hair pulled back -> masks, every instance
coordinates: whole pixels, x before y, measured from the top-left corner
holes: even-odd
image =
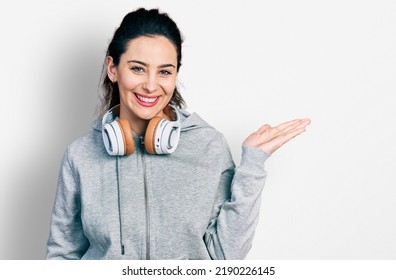
[[[106,52],[106,57],[111,56],[115,65],[118,66],[121,55],[127,51],[128,43],[134,39],[143,36],[154,36],[158,35],[163,36],[170,40],[175,46],[177,54],[177,72],[180,69],[182,56],[182,46],[183,40],[179,29],[174,21],[165,13],[160,13],[158,9],[147,10],[143,8],[139,9],[129,13],[124,17],[120,25],[116,30]],[[102,85],[103,95],[100,110],[100,114],[103,115],[107,110],[120,103],[120,97],[118,84],[111,81],[107,74],[105,61],[103,68],[102,75]],[[178,91],[176,87],[173,94],[170,103],[180,108],[186,103]]]

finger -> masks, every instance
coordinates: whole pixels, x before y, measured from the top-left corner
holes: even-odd
[[[294,121],[290,121],[283,123],[280,125],[273,127],[270,129],[268,131],[267,137],[272,138],[274,138],[279,135],[286,133],[291,130],[292,130],[298,125],[299,121],[300,120],[292,120]],[[264,137],[264,134],[263,135]]]
[[[285,141],[285,143],[292,139],[298,135],[302,133],[306,130],[306,126],[310,123],[310,121],[304,119],[299,122],[299,124],[298,124],[292,128],[291,128],[280,135]]]
[[[306,130],[305,127],[303,127],[287,132],[289,133],[284,133],[279,135],[275,137],[270,141],[263,144],[259,147],[271,154],[274,152],[286,143],[297,136],[302,133]]]
[[[292,130],[297,126],[298,126],[301,120],[300,119],[296,119],[294,120],[288,121],[278,125],[272,128],[271,129],[269,132],[270,137],[273,138],[281,134],[286,133],[291,130]]]
[[[298,125],[302,124],[307,125],[310,123],[310,119],[306,118],[302,119],[297,119],[283,123],[277,126],[275,126],[282,130],[288,127],[295,126],[293,125]]]
[[[275,136],[289,132],[297,129],[306,127],[310,122],[310,119],[295,119],[297,120],[290,121],[277,126],[274,132],[273,136]]]
[[[283,139],[282,139],[284,142],[285,143],[289,141],[297,136],[302,133],[306,131],[306,128],[304,127],[299,127],[294,130],[290,131],[286,134],[282,135],[281,138],[283,137]]]
[[[271,128],[272,127],[268,124],[264,124],[266,125],[261,126],[256,132],[260,134],[264,133],[265,131]]]
[[[293,125],[297,124],[300,120],[301,119],[293,119],[295,120],[288,121],[278,125],[275,127],[278,128],[280,130],[282,130],[291,125]]]
[[[281,144],[282,145],[286,143],[297,136],[306,131],[305,127],[299,127],[294,130],[290,131],[289,132],[278,136],[279,139],[278,140]]]

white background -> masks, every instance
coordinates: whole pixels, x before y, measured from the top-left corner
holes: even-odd
[[[391,0],[354,1],[350,0],[316,1],[312,0],[246,1],[73,1],[26,0],[22,1],[2,1],[0,5],[1,129],[0,164],[0,259],[42,259],[45,255],[45,248],[60,162],[66,145],[90,129],[98,102],[98,85],[106,48],[115,30],[126,13],[141,6],[148,8],[159,7],[176,21],[185,37],[183,63],[179,77],[180,88],[191,112],[195,111],[226,136],[237,164],[240,158],[240,145],[246,136],[265,123],[275,124],[298,117],[309,117],[313,121],[306,132],[279,150],[267,161],[268,179],[263,194],[260,220],[248,259],[396,259],[396,253],[396,96],[396,2]]]

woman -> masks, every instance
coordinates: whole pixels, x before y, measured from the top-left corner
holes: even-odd
[[[190,114],[182,109],[184,101],[176,87],[177,75],[181,65],[182,47],[182,38],[177,26],[167,15],[155,10],[140,9],[126,15],[116,31],[107,51],[103,84],[105,92],[101,118],[94,122],[92,131],[76,140],[66,150],[62,162],[47,248],[47,259],[244,259],[251,246],[260,208],[260,194],[266,178],[264,162],[272,153],[289,140],[303,132],[310,121],[306,119],[290,121],[275,127],[265,125],[244,140],[240,167],[235,168],[228,146],[223,136],[194,113]]]

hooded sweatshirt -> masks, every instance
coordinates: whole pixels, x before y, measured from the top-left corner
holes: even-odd
[[[101,120],[94,121],[92,131],[77,139],[66,149],[61,164],[47,247],[46,259],[244,259],[251,247],[259,215],[261,193],[265,183],[266,175],[263,165],[269,154],[257,148],[243,146],[240,166],[235,168],[229,148],[222,134],[206,123],[195,113],[191,114],[184,110],[179,110],[181,118],[181,132],[178,147],[174,153],[165,155],[153,155],[146,152],[142,139],[134,134],[135,152],[128,156],[112,156],[107,153],[103,142]]]

